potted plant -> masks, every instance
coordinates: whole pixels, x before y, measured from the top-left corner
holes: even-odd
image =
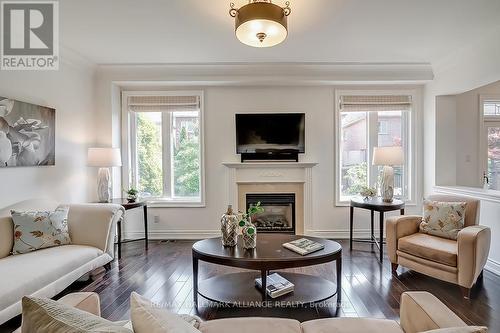
[[[251,204],[246,213],[241,213],[241,216],[239,224],[242,229],[242,233],[243,247],[246,249],[252,249],[256,247],[256,243],[257,231],[256,227],[251,221],[252,217],[257,214],[262,213],[265,209],[261,206],[261,202],[259,202],[255,205]]]
[[[131,203],[136,202],[138,197],[139,191],[136,189],[132,187],[129,189],[124,191],[127,195],[127,199],[129,203]]]

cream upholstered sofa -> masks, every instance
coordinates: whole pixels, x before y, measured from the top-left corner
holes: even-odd
[[[393,320],[365,318],[334,318],[314,320],[301,323],[297,320],[277,318],[239,318],[212,320],[201,323],[198,329],[202,333],[249,333],[262,332],[285,333],[353,333],[367,332],[374,333],[415,333],[444,328],[467,328],[466,324],[455,314],[434,296],[427,292],[403,292],[401,299],[400,324]],[[100,317],[100,305],[99,296],[95,293],[74,293],[63,297],[58,301],[96,315]],[[127,323],[126,327],[132,328],[131,324]]]
[[[477,280],[482,277],[482,271],[486,263],[490,248],[491,232],[488,227],[478,225],[479,221],[479,201],[465,197],[444,195],[434,195],[429,197],[429,200],[447,202],[467,202],[465,213],[465,227],[459,232],[457,241],[418,232],[422,216],[403,216],[391,217],[386,220],[387,227],[386,234],[388,255],[392,264],[392,270],[396,271],[398,264],[429,276],[459,285],[465,298],[470,298],[470,290]]]
[[[121,206],[108,204],[69,204],[68,227],[72,244],[44,249],[24,254],[10,255],[14,241],[11,210],[34,211],[55,210],[60,203],[49,200],[27,200],[2,209],[0,211],[0,324],[12,318],[21,313],[21,300],[24,295],[31,295],[41,297],[53,297],[85,274],[112,261],[114,256],[114,247],[115,225],[117,221],[124,213]]]

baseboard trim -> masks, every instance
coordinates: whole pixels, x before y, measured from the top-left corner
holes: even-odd
[[[311,236],[324,238],[335,239],[349,239],[350,235],[349,228],[344,230],[307,230],[306,234]],[[370,238],[370,229],[358,229],[353,231],[353,238]],[[375,236],[378,237],[379,231],[380,230],[376,229],[374,231]],[[385,237],[385,231],[384,234]]]
[[[500,262],[490,259],[488,259],[485,266],[485,269],[490,272],[496,275],[500,276]]]
[[[171,239],[200,239],[216,237],[220,236],[220,230],[157,230],[155,231],[149,231],[149,238],[154,240]],[[349,229],[344,230],[309,230],[305,232],[306,235],[311,236],[334,239],[349,239]],[[124,231],[124,238],[126,239],[140,238],[144,237],[144,231],[138,230],[140,231]],[[370,238],[370,233],[369,229],[360,229],[354,231],[353,234],[354,238]],[[378,230],[376,229],[375,234],[378,238]]]
[[[210,238],[216,237],[220,236],[220,230],[159,230],[157,231],[148,231],[149,239],[154,240],[159,240],[172,239],[183,240],[181,239],[192,240]],[[126,231],[123,236],[127,239],[141,238],[144,237],[144,231]]]

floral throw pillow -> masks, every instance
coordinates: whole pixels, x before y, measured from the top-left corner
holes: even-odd
[[[466,202],[443,202],[424,200],[424,209],[422,221],[420,225],[420,232],[427,233],[436,236],[456,240],[459,232],[464,226],[465,211],[467,204]]]
[[[70,239],[68,231],[67,219],[69,210],[69,207],[59,207],[54,211],[29,211],[23,212],[15,211],[11,211],[12,218],[14,225],[14,244],[12,254],[21,254],[45,248],[63,245],[70,244]]]

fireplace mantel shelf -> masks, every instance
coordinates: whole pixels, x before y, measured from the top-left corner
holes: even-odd
[[[317,165],[319,163],[309,162],[249,162],[245,163],[237,162],[224,162],[223,165],[229,168],[239,169],[248,168],[311,168]]]

